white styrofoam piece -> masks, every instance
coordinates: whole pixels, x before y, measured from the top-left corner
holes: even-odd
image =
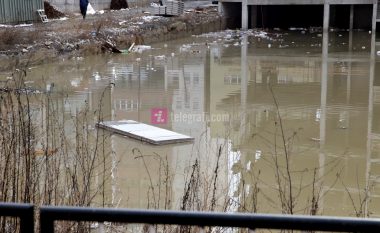
[[[165,144],[172,143],[193,141],[194,138],[168,130],[138,122],[130,120],[123,121],[109,121],[97,123],[97,127],[105,129],[127,136],[143,141],[158,145],[161,144]]]

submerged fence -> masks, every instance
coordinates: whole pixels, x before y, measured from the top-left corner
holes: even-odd
[[[40,233],[50,233],[54,232],[54,222],[62,220],[79,222],[79,221],[131,223],[176,225],[197,226],[201,227],[212,226],[256,229],[274,229],[293,230],[316,231],[343,232],[380,232],[380,219],[349,218],[345,217],[332,217],[312,216],[290,215],[266,214],[221,213],[213,212],[196,212],[174,211],[150,210],[122,209],[81,207],[62,207],[44,206],[39,208],[39,213],[40,229]],[[22,233],[29,232],[33,232],[34,224],[33,206],[25,204],[0,203],[0,215],[5,216],[20,217],[20,228]]]

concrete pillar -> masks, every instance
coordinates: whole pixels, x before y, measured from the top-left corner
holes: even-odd
[[[353,29],[354,14],[354,5],[350,5],[350,17],[349,26],[349,30],[352,31]]]
[[[326,119],[326,114],[327,94],[327,90],[328,70],[328,32],[324,30],[323,34],[322,53],[321,79],[321,103],[320,124],[320,141],[321,145],[324,145],[325,139],[325,131],[326,127],[325,123]]]
[[[248,51],[248,39],[247,35],[244,35],[241,41],[242,46],[241,47],[241,106],[240,119],[241,121],[240,130],[241,135],[240,140],[241,143],[246,135],[247,129],[247,105],[248,83],[248,57],[247,59]]]
[[[248,39],[247,35],[243,35],[243,37],[241,43],[242,43],[241,50],[241,103],[244,109],[245,109],[247,100],[248,80],[248,57],[247,59],[248,51]]]
[[[248,28],[248,7],[247,0],[242,0],[242,15],[241,13],[242,21],[241,26],[242,30],[247,30]]]
[[[372,24],[372,33],[376,34],[376,26],[377,14],[378,2],[376,1],[373,5],[373,9]]]
[[[369,92],[368,109],[367,132],[367,155],[366,162],[367,160],[366,169],[366,181],[368,193],[369,197],[371,197],[370,189],[369,185],[371,184],[370,180],[370,176],[373,171],[371,171],[372,151],[372,131],[373,123],[374,101],[374,88],[375,70],[376,62],[375,64],[376,38],[376,34],[373,30],[371,37],[370,67],[369,82]],[[369,201],[371,201],[371,198],[369,198],[365,201],[364,212],[366,215],[369,210]],[[377,7],[374,6],[374,10],[377,11]]]
[[[319,167],[318,174],[319,178],[317,184],[322,186],[321,182],[325,176],[326,158],[325,148],[326,138],[326,124],[327,104],[327,100],[328,78],[328,31],[324,30],[323,34],[322,53],[321,76],[321,92],[320,115],[319,121],[320,127],[320,133],[319,137],[320,141],[319,162]],[[323,212],[324,201],[322,197],[319,204],[320,208]],[[321,196],[324,196],[325,189],[322,189]]]
[[[251,24],[251,28],[257,28],[257,22],[258,6],[256,5],[252,5],[250,6],[251,10],[250,16]]]
[[[352,47],[353,43],[353,28],[354,12],[354,5],[351,5],[350,8],[350,13],[349,30],[349,50],[351,56]]]
[[[220,1],[218,3],[218,10],[219,14],[223,15],[224,13],[224,3]]]
[[[324,32],[328,32],[329,25],[330,15],[330,5],[329,3],[325,3],[324,6],[324,13],[323,26],[323,30]]]

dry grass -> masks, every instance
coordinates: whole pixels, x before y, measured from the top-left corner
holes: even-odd
[[[109,205],[104,198],[104,186],[109,176],[109,162],[106,158],[109,152],[104,145],[107,136],[88,129],[88,125],[94,125],[93,119],[99,122],[102,118],[102,100],[100,100],[97,113],[92,112],[86,103],[81,111],[71,115],[66,113],[54,93],[33,92],[24,85],[24,78],[27,73],[24,69],[14,73],[12,80],[7,82],[0,92],[0,149],[0,202],[17,202],[32,203],[36,205],[58,205],[91,206],[96,202],[103,206]],[[0,232],[17,232],[18,222],[12,219],[0,219]],[[89,224],[80,224],[74,225],[63,223],[58,227],[64,231],[88,232]]]

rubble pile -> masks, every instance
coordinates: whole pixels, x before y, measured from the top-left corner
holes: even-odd
[[[60,18],[65,16],[65,14],[58,10],[56,7],[52,6],[49,2],[45,1],[44,2],[44,6],[45,12],[48,18],[52,19],[55,18]]]

